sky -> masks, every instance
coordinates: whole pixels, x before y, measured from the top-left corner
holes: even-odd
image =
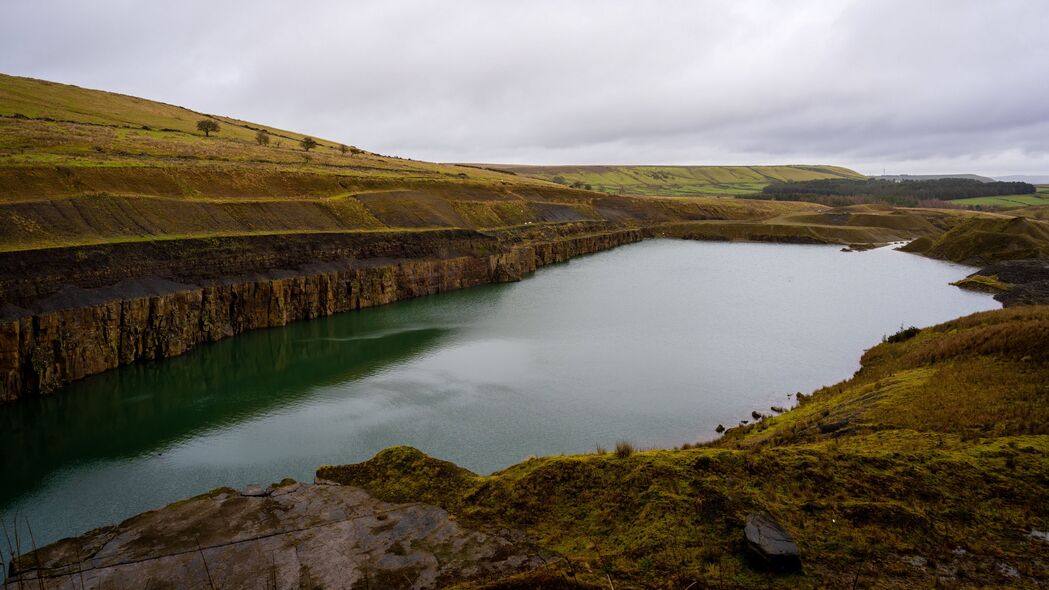
[[[177,3],[125,0],[4,0],[0,22],[0,72],[119,92],[282,127],[392,155],[432,161],[555,164],[839,164],[867,173],[1049,174],[1049,3],[1045,0],[699,0],[684,1],[548,0],[341,0],[181,0]]]

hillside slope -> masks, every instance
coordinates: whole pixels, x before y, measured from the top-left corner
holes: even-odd
[[[906,251],[940,259],[969,264],[984,264],[1009,260],[1049,258],[1049,222],[1023,217],[973,217],[965,220],[940,236],[919,238],[901,249]]]
[[[861,174],[843,167],[820,165],[816,166],[796,165],[768,166],[632,166],[628,165],[592,166],[539,166],[517,165],[486,165],[487,168],[511,171],[520,175],[570,185],[590,185],[593,190],[618,194],[676,196],[758,194],[764,186],[773,182],[814,180],[832,178],[865,178]]]

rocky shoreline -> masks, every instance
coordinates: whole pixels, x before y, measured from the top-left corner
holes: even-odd
[[[1022,305],[1042,305],[1049,304],[1049,260],[1026,259],[1022,260],[1011,260],[993,263],[970,275],[959,286],[976,290],[982,290],[994,293],[994,298],[1006,307]]]

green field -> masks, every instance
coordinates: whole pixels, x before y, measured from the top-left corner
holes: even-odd
[[[965,206],[975,206],[1001,208],[1013,208],[1035,206],[1049,205],[1049,186],[1042,185],[1037,187],[1037,193],[1033,195],[1009,195],[993,197],[978,197],[951,201],[954,203]]]
[[[675,196],[727,196],[756,194],[771,182],[813,180],[829,178],[865,178],[858,173],[843,167],[822,165],[744,166],[557,166],[487,165],[492,168],[511,171],[520,175],[574,186],[589,185],[592,190],[617,194]]]

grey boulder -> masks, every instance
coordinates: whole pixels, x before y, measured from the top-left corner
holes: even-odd
[[[749,553],[756,558],[758,564],[770,569],[787,572],[800,570],[801,564],[799,548],[789,533],[771,516],[764,512],[755,512],[747,515],[745,527],[745,536]]]

